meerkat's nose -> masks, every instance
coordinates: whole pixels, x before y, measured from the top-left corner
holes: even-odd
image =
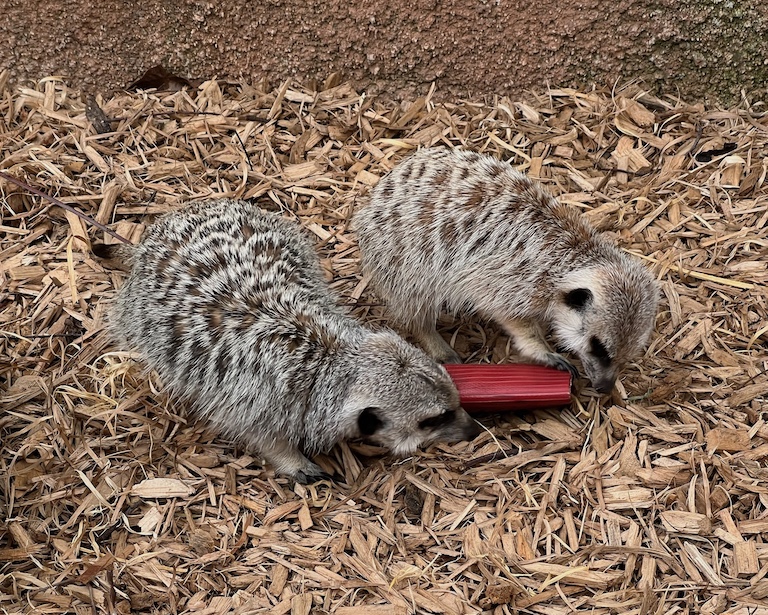
[[[610,393],[613,389],[615,382],[616,378],[604,378],[594,383],[594,387],[598,393],[605,394]]]
[[[483,432],[481,425],[474,419],[470,417],[470,422],[466,426],[464,430],[464,439],[468,441],[474,440],[475,438]]]

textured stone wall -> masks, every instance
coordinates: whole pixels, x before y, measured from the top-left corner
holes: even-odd
[[[733,100],[741,90],[762,89],[768,69],[768,4],[753,0],[388,0],[384,2],[350,2],[346,0],[199,1],[195,0],[56,0],[0,0],[0,65],[9,68],[14,81],[63,74],[73,86],[104,92],[127,86],[149,67],[160,64],[184,77],[266,79],[276,82],[292,76],[303,82],[339,71],[364,86],[396,96],[425,92],[433,79],[442,95],[518,94],[522,89],[559,85],[581,85],[641,77],[648,85],[688,97]]]

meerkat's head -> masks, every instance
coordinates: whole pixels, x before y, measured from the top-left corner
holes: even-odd
[[[384,331],[369,334],[357,358],[357,372],[345,400],[343,413],[354,426],[350,435],[368,439],[387,448],[398,457],[414,453],[417,448],[439,441],[452,442],[472,439],[481,432],[479,426],[460,405],[457,389],[443,367],[393,332]]]
[[[648,268],[622,253],[616,261],[573,272],[566,276],[559,285],[551,311],[552,331],[560,346],[578,356],[590,381],[597,391],[603,393],[610,392],[620,371],[626,363],[638,357],[646,348],[653,330],[659,298],[659,287]]]

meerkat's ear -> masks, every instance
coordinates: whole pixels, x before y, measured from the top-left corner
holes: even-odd
[[[361,411],[361,412],[358,416],[357,422],[360,433],[364,436],[372,436],[377,430],[383,426],[383,422],[376,413],[377,408],[367,407]]]
[[[583,288],[577,288],[564,294],[564,302],[573,309],[578,311],[582,310],[592,301],[593,295],[589,289]]]

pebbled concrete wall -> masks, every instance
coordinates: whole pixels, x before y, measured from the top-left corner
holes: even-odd
[[[350,2],[346,0],[216,0],[101,0],[2,0],[0,14],[0,66],[8,68],[14,81],[64,74],[71,85],[105,93],[126,86],[157,63],[186,78],[266,78],[276,83],[291,76],[303,82],[325,78],[334,71],[380,93],[401,96],[425,92],[432,80],[437,80],[440,96],[474,96],[492,93],[515,94],[524,89],[611,82],[618,79],[643,78],[649,86],[690,97],[732,101],[743,90],[763,89],[768,71],[768,4],[759,0],[449,0],[387,0],[383,2]]]

